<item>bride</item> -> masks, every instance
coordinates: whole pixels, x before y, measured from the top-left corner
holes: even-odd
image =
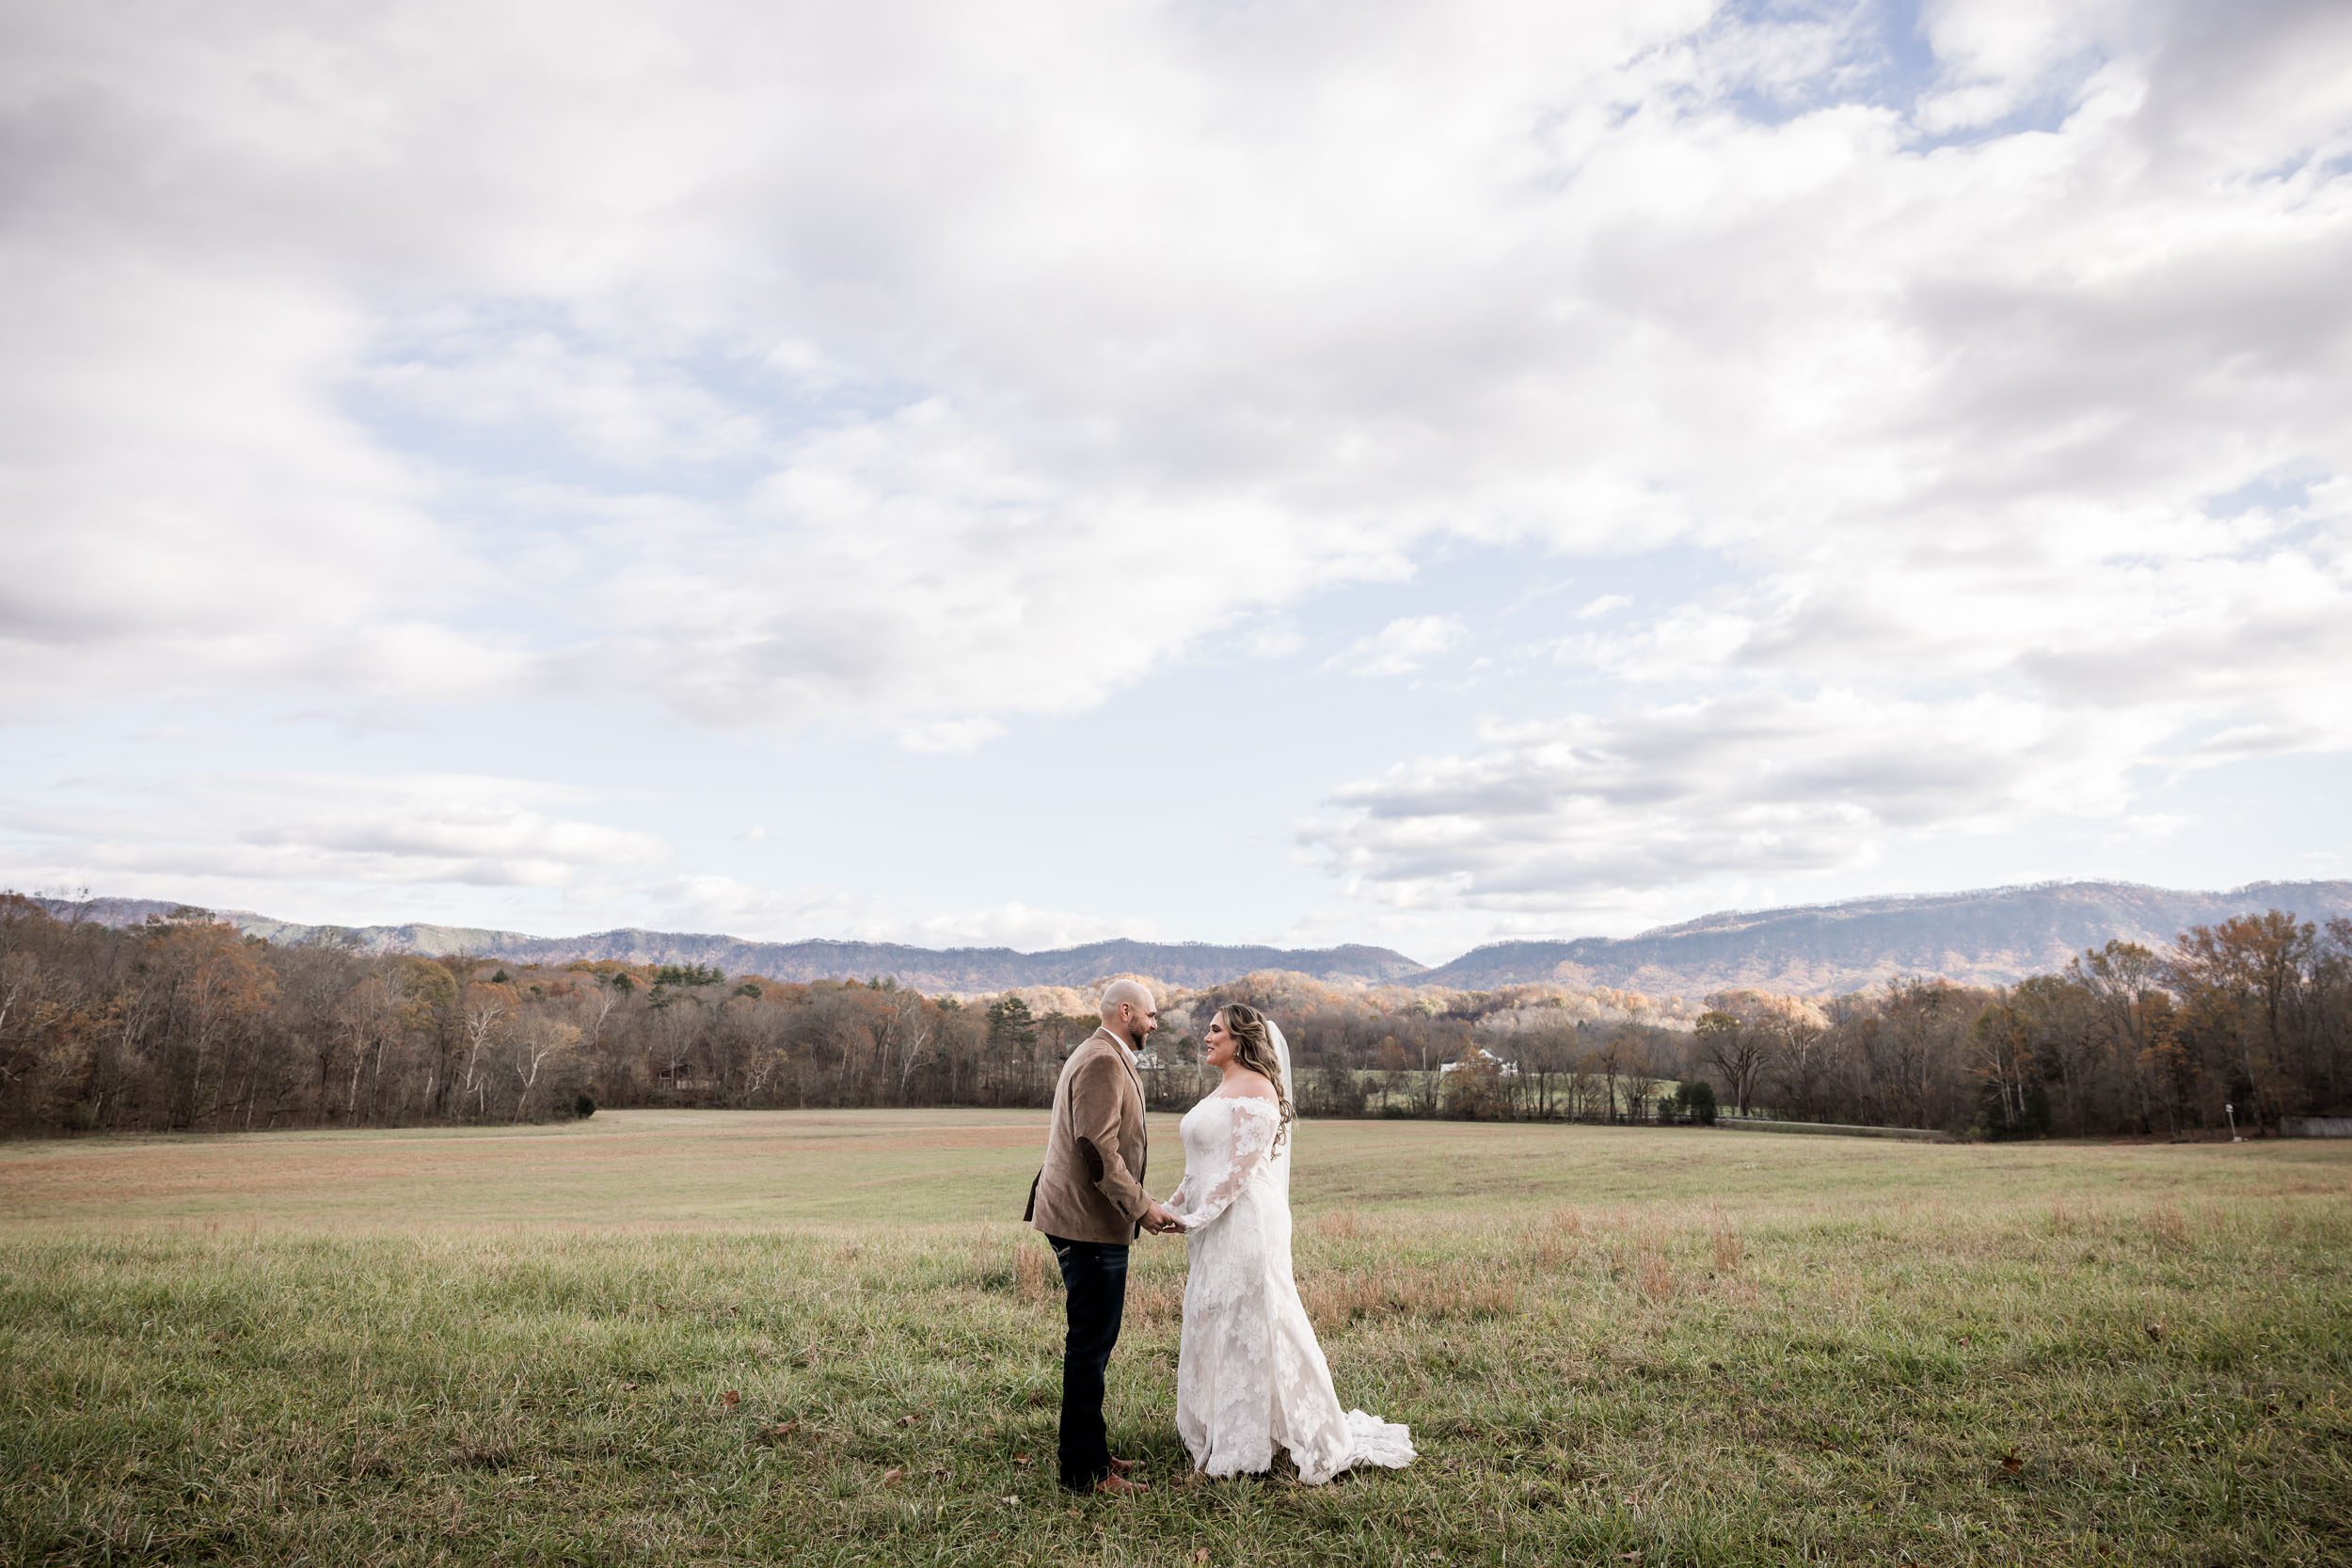
[[[1204,1037],[1205,1060],[1222,1070],[1222,1085],[1182,1118],[1185,1176],[1168,1204],[1187,1232],[1189,1270],[1184,1299],[1176,1424],[1198,1471],[1213,1477],[1268,1471],[1277,1444],[1289,1450],[1301,1481],[1319,1485],[1353,1465],[1405,1465],[1415,1457],[1407,1427],[1343,1408],[1293,1278],[1289,1197],[1290,1062],[1280,1029],[1254,1008],[1237,1003],[1216,1012]]]

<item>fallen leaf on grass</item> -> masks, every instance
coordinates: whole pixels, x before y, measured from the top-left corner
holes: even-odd
[[[1006,1497],[1000,1499],[1007,1507],[1020,1507],[1021,1499],[1017,1497]]]
[[[730,1411],[739,1405],[742,1398],[739,1390],[729,1389],[723,1392],[721,1397],[723,1405]]]
[[[900,1418],[898,1424],[904,1426],[911,1426],[922,1420],[922,1413],[911,1413]]]
[[[1193,1557],[1196,1562],[1207,1562],[1210,1559],[1211,1554],[1208,1548],[1202,1547],[1196,1550]]]
[[[886,1487],[896,1486],[902,1481],[904,1473],[903,1467],[894,1466],[885,1471],[882,1479],[882,1484]]]
[[[2146,1333],[2152,1341],[2161,1342],[2165,1332],[2164,1325],[2161,1321],[2146,1323]]]
[[[2000,1465],[2004,1472],[2013,1475],[2021,1471],[2024,1466],[2024,1462],[2020,1455],[2012,1449],[2001,1459]]]
[[[800,1424],[796,1418],[772,1425],[769,1430],[771,1434],[778,1437],[788,1436],[797,1431]]]
[[[1032,1465],[1033,1461],[1032,1457],[1029,1453],[1024,1452],[1013,1455],[1013,1463],[1019,1467],[1026,1467]]]

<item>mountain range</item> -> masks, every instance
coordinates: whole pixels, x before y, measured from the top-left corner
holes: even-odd
[[[1411,983],[1474,990],[1537,980],[1694,997],[1739,986],[1806,996],[1838,994],[1904,974],[2002,985],[2063,967],[2071,957],[2117,938],[2164,951],[2188,927],[2276,909],[2316,922],[2352,915],[2352,881],[2257,882],[2224,892],[2171,890],[2121,882],[2059,882],[1932,895],[1871,897],[1820,905],[1715,913],[1624,939],[1494,942],[1413,976]]]
[[[509,961],[551,964],[583,960],[705,965],[782,980],[887,976],[924,991],[986,992],[1031,986],[1081,986],[1128,972],[1197,990],[1265,969],[1296,972],[1324,982],[1485,990],[1519,982],[1603,987],[1692,998],[1735,986],[1817,996],[1850,991],[1906,974],[1994,985],[2062,967],[2070,957],[2117,937],[2163,949],[2188,927],[2280,908],[2310,921],[2352,916],[2352,881],[2259,882],[2223,892],[2180,891],[2117,882],[2063,882],[1720,913],[1624,938],[1497,942],[1432,968],[1387,948],[1354,944],[1324,949],[1115,940],[1034,954],[1005,948],[930,949],[896,943],[815,940],[786,942],[628,928],[557,939],[493,929],[411,924],[356,927],[295,925],[247,911],[215,911],[244,931],[277,942],[332,942],[368,952],[463,953]],[[180,908],[167,901],[99,898],[81,903],[40,899],[53,913],[129,926]]]
[[[555,964],[584,960],[714,966],[731,974],[756,974],[783,981],[886,977],[924,991],[981,992],[1037,986],[1082,986],[1120,973],[1142,974],[1186,989],[1210,986],[1261,970],[1286,970],[1325,981],[1379,983],[1408,981],[1427,967],[1389,949],[1356,944],[1317,950],[1189,942],[1163,943],[1113,940],[1046,952],[1024,953],[1009,948],[930,949],[897,943],[816,939],[788,942],[756,942],[728,936],[625,928],[558,939],[496,929],[418,924],[358,927],[304,926],[244,911],[215,911],[215,917],[274,942],[330,942],[370,953],[465,954],[514,962]],[[74,912],[108,925],[134,925],[182,907],[167,901],[102,898],[79,904],[52,899],[38,900],[56,915]]]

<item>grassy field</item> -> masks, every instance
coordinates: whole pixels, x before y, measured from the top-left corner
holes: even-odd
[[[1422,1463],[1310,1489],[1281,1479],[1193,1485],[1171,1423],[1183,1243],[1140,1242],[1108,1412],[1114,1438],[1158,1483],[1144,1500],[1072,1503],[1052,1483],[1059,1299],[1043,1243],[1014,1221],[1042,1135],[1037,1114],[642,1113],[560,1127],[0,1146],[0,1560],[16,1562],[1012,1563],[2330,1563],[2352,1560],[2352,1148],[2312,1143],[2166,1147],[1936,1146],[1688,1130],[1308,1122],[1297,1134],[1298,1274],[1345,1401],[1414,1425]],[[1174,1126],[1159,1124],[1153,1188],[1174,1185]]]

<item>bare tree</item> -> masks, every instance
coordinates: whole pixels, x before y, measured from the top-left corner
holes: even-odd
[[[485,1061],[508,1011],[509,996],[501,987],[478,984],[468,987],[459,1023],[465,1050],[463,1093],[474,1097],[476,1117],[486,1117],[487,1073]]]
[[[508,1065],[519,1086],[513,1120],[519,1122],[527,1113],[532,1093],[549,1062],[573,1051],[580,1040],[580,1029],[545,1012],[535,1012],[523,1017],[507,1035]]]

